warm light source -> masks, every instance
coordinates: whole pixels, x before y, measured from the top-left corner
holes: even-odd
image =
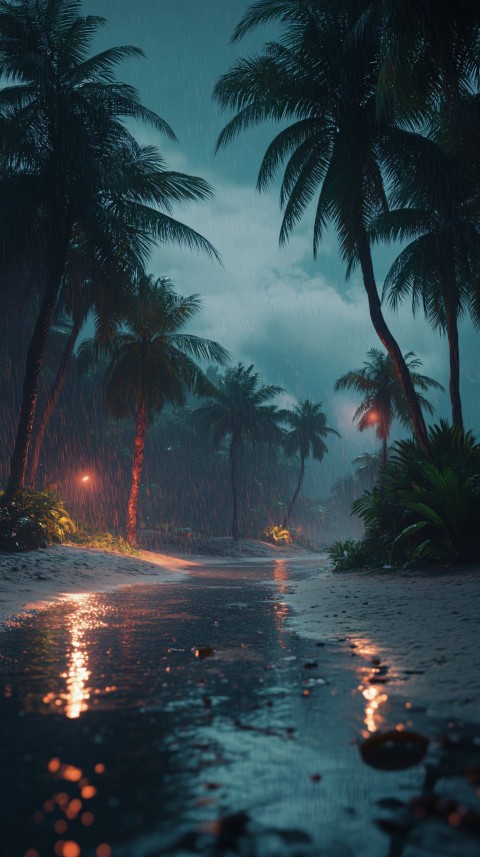
[[[379,421],[379,417],[376,411],[371,411],[369,415],[369,421],[372,423],[378,422]]]
[[[81,477],[81,482],[83,483],[87,483],[89,482],[91,477],[87,474]]]

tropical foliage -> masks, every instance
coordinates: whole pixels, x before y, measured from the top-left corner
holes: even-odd
[[[155,279],[141,271],[137,276],[134,295],[126,302],[122,317],[122,329],[109,341],[105,342],[99,337],[82,343],[79,354],[80,363],[87,369],[104,362],[107,366],[103,385],[107,413],[115,419],[135,419],[135,433],[131,488],[127,512],[126,534],[128,543],[135,546],[138,500],[141,480],[147,429],[153,414],[160,412],[167,403],[180,406],[185,404],[187,391],[196,395],[209,393],[211,387],[196,360],[211,360],[224,365],[228,353],[218,343],[183,332],[183,328],[201,309],[201,299],[195,294],[185,297],[176,294],[168,278]]]
[[[338,572],[369,567],[376,564],[375,559],[365,543],[361,540],[348,539],[344,540],[337,540],[329,546],[327,553],[332,565],[333,570]]]
[[[334,387],[335,391],[353,390],[363,397],[353,416],[353,421],[357,421],[357,427],[360,432],[372,427],[376,426],[376,435],[382,442],[382,465],[386,464],[387,458],[388,440],[394,419],[398,419],[403,426],[410,427],[410,413],[393,363],[389,355],[374,347],[367,354],[367,359],[362,368],[349,371],[336,381]],[[423,411],[433,414],[433,407],[423,394],[430,389],[444,390],[442,386],[433,379],[416,371],[421,366],[421,362],[412,351],[403,356],[419,401]]]
[[[119,271],[143,264],[157,241],[172,241],[216,255],[214,249],[202,236],[171,217],[171,204],[183,201],[201,200],[211,196],[211,187],[201,179],[166,170],[162,157],[153,147],[139,145],[125,123],[133,119],[148,123],[174,141],[174,132],[164,120],[143,106],[135,89],[115,80],[115,69],[120,61],[143,55],[135,46],[113,47],[93,56],[89,50],[92,39],[104,20],[96,16],[82,16],[80,0],[6,0],[0,4],[0,68],[5,84],[0,92],[0,259],[4,287],[39,297],[39,308],[26,360],[23,396],[6,495],[11,498],[23,485],[47,339],[72,244],[81,249],[92,272],[116,267]]]
[[[280,443],[284,436],[279,424],[282,419],[282,413],[270,402],[278,395],[283,392],[283,388],[273,385],[261,385],[259,374],[253,371],[253,364],[246,367],[240,362],[237,366],[227,369],[218,386],[212,389],[210,400],[198,410],[199,417],[209,425],[212,431],[214,445],[218,446],[228,437],[229,443],[230,477],[233,509],[232,522],[232,537],[237,540],[240,534],[238,501],[239,485],[241,474],[242,458],[247,440],[254,444],[265,443]]]
[[[412,440],[399,441],[394,445],[393,453],[378,485],[365,493],[353,506],[354,513],[360,516],[365,526],[365,549],[372,556],[397,564],[427,560],[433,562],[472,562],[480,559],[480,550],[477,531],[480,512],[480,445],[470,431],[466,432],[442,422],[429,430],[428,452]]]
[[[65,508],[61,499],[54,490],[35,491],[28,489],[23,489],[16,494],[13,499],[7,499],[3,491],[0,497],[0,550],[24,550],[45,547],[49,544],[64,541],[76,532],[76,527]]]
[[[369,228],[371,220],[387,208],[387,196],[384,184],[384,153],[390,129],[386,116],[377,103],[376,87],[380,66],[379,40],[376,27],[369,27],[368,38],[354,38],[359,18],[359,3],[343,1],[340,8],[329,0],[310,2],[294,0],[257,0],[248,9],[234,33],[233,40],[240,39],[260,24],[275,20],[283,25],[280,41],[267,43],[260,54],[240,61],[218,81],[214,93],[221,106],[236,111],[219,136],[217,148],[225,146],[243,130],[268,120],[287,123],[267,148],[258,174],[257,187],[262,191],[271,183],[281,167],[285,165],[279,201],[284,212],[280,233],[280,243],[284,244],[315,198],[316,204],[313,232],[313,251],[315,256],[329,224],[334,225],[348,275],[357,264],[360,268],[373,325],[393,363],[409,410],[412,427],[420,442],[426,444],[425,420],[401,350],[385,320],[376,283],[370,247]]]

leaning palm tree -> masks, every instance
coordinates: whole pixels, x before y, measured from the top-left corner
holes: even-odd
[[[27,356],[21,408],[6,494],[11,497],[23,484],[38,394],[38,384],[48,336],[72,240],[84,239],[90,248],[92,264],[107,266],[127,248],[130,268],[143,264],[157,241],[173,241],[215,255],[212,246],[200,235],[171,216],[171,204],[182,201],[201,200],[211,196],[211,187],[201,179],[166,170],[164,161],[153,147],[138,145],[125,123],[133,119],[148,123],[174,141],[175,137],[168,123],[142,105],[136,90],[115,80],[115,68],[120,61],[143,55],[137,48],[129,46],[111,48],[93,56],[88,52],[93,36],[105,20],[95,16],[81,16],[81,0],[2,0],[0,7],[0,72],[6,85],[0,89],[0,258],[3,287],[12,282],[22,291],[33,281],[40,297],[40,305]]]
[[[103,362],[107,363],[103,386],[107,412],[115,419],[135,418],[135,436],[131,486],[127,510],[126,531],[127,540],[132,546],[137,542],[136,530],[138,499],[141,480],[146,436],[149,422],[155,413],[159,413],[166,404],[184,405],[187,392],[205,396],[212,388],[196,360],[212,360],[224,366],[228,357],[226,350],[216,342],[182,332],[185,324],[200,311],[202,305],[199,296],[195,294],[185,297],[176,294],[168,278],[153,278],[141,272],[137,279],[135,295],[128,300],[123,315],[123,326],[110,342],[105,343],[100,337],[83,342],[79,350],[80,365],[85,369]]]
[[[362,400],[353,417],[359,431],[376,426],[376,435],[382,443],[382,465],[386,465],[387,459],[388,441],[393,420],[397,417],[404,426],[411,427],[410,414],[390,356],[373,347],[367,354],[367,359],[362,368],[348,372],[339,378],[334,385],[335,391],[350,390],[360,393]],[[411,351],[403,357],[409,370],[422,408],[429,414],[433,414],[433,407],[422,393],[430,389],[443,390],[442,386],[435,380],[416,371],[421,366],[421,362]]]
[[[359,4],[354,0],[343,0],[340,10],[333,0],[257,0],[248,9],[232,38],[238,40],[257,26],[268,21],[280,21],[284,26],[281,41],[267,44],[259,55],[238,61],[231,71],[221,77],[213,93],[223,109],[230,108],[237,112],[220,134],[216,148],[225,147],[240,131],[267,120],[289,123],[273,140],[265,153],[256,185],[262,191],[273,180],[281,165],[286,163],[279,199],[284,212],[279,241],[283,244],[316,196],[316,208],[313,233],[313,250],[315,256],[328,224],[334,223],[348,274],[356,264],[360,266],[372,322],[393,363],[408,406],[414,432],[422,446],[428,444],[424,419],[411,377],[399,346],[385,321],[375,279],[368,230],[370,219],[388,206],[383,182],[380,143],[388,132],[388,118],[378,112],[376,100],[379,50],[377,38],[359,42],[350,36],[358,18]]]
[[[232,536],[235,541],[239,539],[239,525],[238,502],[240,461],[246,438],[254,443],[263,442],[279,443],[284,436],[279,424],[283,414],[269,402],[283,392],[283,388],[273,385],[261,385],[259,373],[253,372],[253,364],[246,368],[241,362],[235,367],[227,369],[219,386],[213,389],[209,401],[199,409],[198,414],[212,429],[214,443],[217,447],[225,438],[229,437],[229,450],[231,485],[233,507],[232,528]]]
[[[286,435],[284,441],[284,448],[287,456],[299,455],[300,461],[300,471],[297,485],[286,512],[283,523],[283,528],[287,529],[289,520],[302,485],[305,471],[305,461],[310,457],[320,462],[328,451],[324,438],[330,433],[340,437],[337,431],[327,426],[327,416],[322,410],[321,403],[316,404],[307,400],[299,402],[293,411],[283,411],[283,420],[291,429]]]
[[[94,320],[97,339],[107,341],[115,333],[121,316],[120,309],[125,297],[132,291],[132,280],[118,263],[119,258],[112,260],[112,267],[109,271],[94,270],[82,247],[71,247],[55,314],[61,317],[60,331],[66,335],[64,345],[53,382],[49,388],[43,409],[39,412],[35,425],[26,478],[29,485],[34,485],[36,481],[42,447],[49,425],[59,402],[80,333],[88,317]]]

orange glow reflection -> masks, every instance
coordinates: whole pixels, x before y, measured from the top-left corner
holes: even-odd
[[[284,596],[287,592],[288,574],[288,569],[285,560],[276,560],[274,567],[274,579],[276,586],[276,591],[280,597]],[[288,608],[285,600],[278,600],[274,605],[274,618],[275,624],[280,635],[280,647],[285,648],[285,642],[283,638],[285,633],[285,621],[288,614]]]
[[[389,697],[385,690],[385,684],[379,680],[384,678],[387,671],[391,675],[391,667],[383,664],[379,649],[373,641],[363,638],[350,640],[354,644],[356,653],[370,662],[360,667],[358,671],[360,682],[357,688],[361,693],[365,701],[364,713],[365,737],[377,731],[385,721],[382,710]]]
[[[67,660],[66,669],[59,677],[65,681],[65,689],[61,692],[50,692],[43,699],[44,704],[54,707],[65,714],[69,719],[76,719],[89,708],[91,695],[101,692],[91,686],[91,671],[89,663],[89,651],[90,645],[89,632],[100,627],[105,627],[106,623],[102,620],[109,609],[103,605],[99,604],[94,594],[77,594],[68,597],[68,601],[72,604],[73,608],[66,621],[66,626],[69,636],[66,655]],[[53,759],[50,764],[55,765],[57,760]],[[104,688],[107,692],[114,688]],[[72,772],[72,782],[74,777]]]

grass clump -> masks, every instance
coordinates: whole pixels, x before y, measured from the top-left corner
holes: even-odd
[[[123,537],[114,535],[108,532],[99,533],[86,531],[79,529],[69,538],[69,543],[76,546],[82,546],[88,548],[100,550],[109,551],[135,556],[139,555],[139,550],[131,546]]]

